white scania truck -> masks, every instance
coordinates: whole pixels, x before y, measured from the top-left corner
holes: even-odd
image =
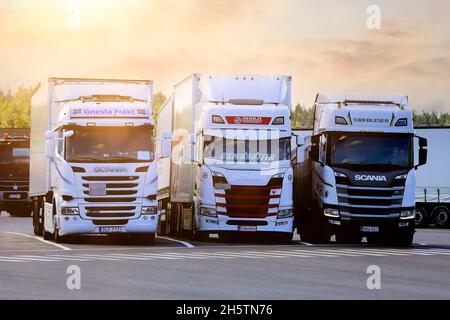
[[[225,237],[237,233],[263,232],[274,240],[291,241],[293,229],[293,170],[291,164],[291,135],[290,118],[291,96],[291,78],[286,76],[219,75],[194,74],[175,86],[172,96],[159,112],[157,120],[157,135],[166,139],[172,137],[172,154],[170,158],[162,159],[159,163],[159,175],[158,198],[161,211],[160,234],[190,234],[199,239],[208,239],[210,233]]]
[[[30,195],[33,201],[33,222],[35,234],[42,235],[46,239],[53,239],[58,242],[71,235],[125,233],[132,234],[143,241],[152,242],[156,233],[158,217],[156,194],[157,194],[157,162],[155,156],[153,132],[154,128],[154,120],[152,114],[152,81],[93,79],[50,78],[48,82],[48,103],[32,103]]]
[[[315,103],[315,117],[312,137],[298,137],[297,164],[295,172],[296,182],[294,194],[296,213],[296,225],[300,229],[301,240],[315,242],[328,242],[333,233],[339,243],[359,243],[364,235],[371,242],[411,246],[414,234],[416,169],[426,163],[427,147],[426,139],[415,136],[412,120],[412,112],[406,109],[408,102],[407,97],[334,96],[318,94]],[[419,147],[416,158],[414,145],[415,137]]]

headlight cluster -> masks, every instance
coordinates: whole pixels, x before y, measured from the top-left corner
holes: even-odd
[[[64,215],[79,215],[79,208],[77,207],[62,207],[61,210],[61,214]]]
[[[293,210],[291,209],[287,209],[285,210],[279,210],[277,216],[277,218],[287,218],[292,216],[293,214]]]
[[[201,207],[200,210],[200,214],[204,216],[213,217],[217,217],[217,213],[216,209],[205,207]]]
[[[334,208],[326,208],[323,210],[323,214],[328,217],[336,218],[340,216],[339,211],[338,209]]]
[[[400,219],[410,219],[415,218],[415,211],[413,210],[406,210],[402,211],[400,215]]]
[[[144,215],[150,215],[157,214],[157,207],[142,207],[141,214]]]

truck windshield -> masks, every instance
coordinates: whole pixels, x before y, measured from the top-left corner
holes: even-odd
[[[66,138],[65,157],[68,162],[78,162],[82,163],[89,162],[148,162],[154,160],[154,155],[152,131],[152,126],[126,127],[85,127],[77,126],[75,127],[67,127],[66,130],[73,130],[74,134],[70,137]]]
[[[27,142],[11,142],[9,143],[4,143],[0,144],[0,163],[8,163],[12,162],[19,163],[24,163],[22,162],[29,163],[30,150]]]
[[[344,133],[340,134],[332,134],[329,140],[330,146],[330,154],[329,161],[332,166],[361,166],[390,167],[388,168],[396,167],[403,168],[410,167],[412,159],[411,152],[411,138],[405,135],[397,136],[365,135],[365,136]]]
[[[211,136],[205,136],[204,151],[204,158],[215,160],[225,163],[266,163],[284,160],[290,160],[290,138],[275,139],[269,140],[245,140],[229,139]]]

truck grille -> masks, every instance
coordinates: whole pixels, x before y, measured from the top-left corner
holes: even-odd
[[[238,186],[234,185],[225,190],[215,189],[215,193],[218,213],[235,218],[265,218],[269,216],[276,216],[278,212],[279,200],[281,193],[282,183],[282,179],[274,178],[265,186]]]
[[[134,216],[136,207],[132,206],[128,207],[116,206],[118,207],[90,207],[88,206],[84,209],[86,209],[86,215],[89,217],[103,218],[120,217],[129,217]]]
[[[139,175],[125,176],[87,176],[82,173],[78,175],[81,182],[81,191],[85,203],[81,209],[83,215],[88,219],[96,219],[100,221],[107,219],[117,221],[136,218],[140,215],[141,205],[136,203],[141,192],[139,188],[140,183],[143,183]],[[103,184],[106,186],[104,195],[90,195],[90,184]]]
[[[378,187],[354,186],[347,184],[338,184],[345,181],[338,181],[337,188],[339,205],[342,212],[357,215],[385,215],[393,213],[398,213],[402,205],[403,196],[405,185],[405,181],[403,178],[402,181],[397,180],[388,187]]]
[[[17,191],[28,192],[29,190],[29,181],[0,181],[0,191],[13,191],[11,192]]]

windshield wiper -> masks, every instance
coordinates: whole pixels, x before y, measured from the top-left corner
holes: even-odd
[[[100,162],[101,160],[101,159],[93,157],[78,157],[80,158],[67,159],[68,162],[80,163],[87,162]]]
[[[119,156],[115,157],[111,157],[103,159],[102,160],[106,162],[113,162],[117,161],[122,162],[140,162],[151,161],[150,159],[148,160],[139,160],[135,158],[131,157]]]

